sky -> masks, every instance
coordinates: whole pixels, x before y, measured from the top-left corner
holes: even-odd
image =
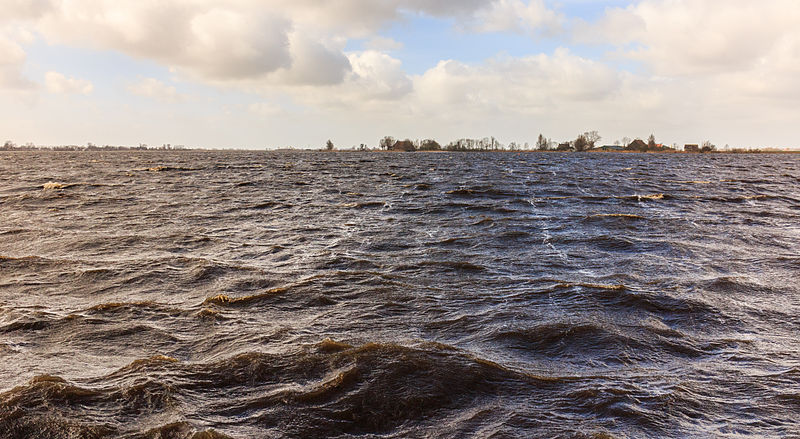
[[[534,143],[539,133],[556,141],[571,140],[584,131],[598,130],[602,144],[654,134],[659,143],[684,145],[708,140],[718,146],[800,148],[800,1],[791,0],[181,0],[0,0],[0,140],[41,145],[170,145],[211,148],[321,148],[329,138],[340,149],[362,144],[375,147],[382,136],[418,139],[432,138],[444,143],[461,138],[497,137],[501,142]]]

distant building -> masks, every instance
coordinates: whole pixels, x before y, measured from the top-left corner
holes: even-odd
[[[620,145],[604,145],[594,149],[605,151],[624,151],[625,149],[626,148]]]
[[[390,149],[393,151],[400,151],[409,152],[417,150],[411,140],[401,140],[403,141],[398,141],[394,143]]]
[[[559,146],[555,149],[558,151],[569,151],[573,150],[573,146],[568,142],[567,142],[557,145]]]
[[[700,148],[698,144],[685,144],[684,149],[685,152],[700,152]]]
[[[648,144],[644,142],[644,141],[640,139],[637,139],[633,141],[628,145],[627,145],[626,149],[631,150],[645,151],[648,150]]]

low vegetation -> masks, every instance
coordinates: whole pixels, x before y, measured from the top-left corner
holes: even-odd
[[[646,141],[639,138],[625,138],[616,141],[612,144],[603,145],[599,143],[602,138],[597,131],[588,131],[579,135],[573,140],[556,142],[540,133],[533,147],[528,143],[511,142],[507,144],[503,144],[493,137],[486,137],[479,139],[464,138],[453,141],[443,146],[433,139],[416,140],[406,139],[401,140],[390,136],[383,137],[374,150],[409,152],[414,151],[526,151],[599,152],[603,151],[622,152],[694,152],[698,153],[721,152],[741,153],[772,152],[781,151],[773,149],[741,148],[718,150],[716,146],[707,140],[699,144],[688,144],[680,147],[676,144],[669,145],[658,143],[654,135],[650,134]],[[358,150],[368,150],[365,145],[361,144]]]
[[[343,150],[374,151],[426,152],[445,151],[545,151],[568,152],[614,152],[711,153],[715,152],[734,153],[774,153],[778,152],[795,153],[800,151],[774,148],[731,148],[727,145],[722,149],[717,148],[711,141],[706,140],[698,144],[687,144],[682,147],[674,143],[670,145],[658,143],[654,135],[650,134],[646,140],[625,137],[610,144],[600,145],[601,137],[597,131],[588,131],[578,135],[575,139],[558,142],[539,134],[535,143],[531,145],[527,142],[512,142],[504,144],[494,137],[486,137],[478,139],[462,138],[443,145],[434,139],[412,140],[407,138],[402,140],[389,136],[381,138],[375,148],[363,143]],[[0,147],[0,151],[30,151],[41,150],[64,151],[115,151],[138,150],[186,150],[199,148],[187,148],[182,145],[164,144],[160,146],[149,146],[143,143],[136,146],[120,146],[106,145],[100,146],[90,143],[83,145],[39,146],[29,143],[18,145],[11,141],[7,141]],[[328,151],[337,151],[333,141],[329,139],[321,149]],[[281,150],[294,150],[295,148],[288,147]]]

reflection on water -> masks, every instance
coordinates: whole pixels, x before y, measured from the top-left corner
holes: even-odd
[[[796,280],[800,262],[800,159],[787,155],[686,155],[502,153],[447,154],[200,152],[0,153],[0,430],[10,437],[246,438],[375,435],[390,437],[587,437],[800,436],[796,420],[800,415],[800,289]]]

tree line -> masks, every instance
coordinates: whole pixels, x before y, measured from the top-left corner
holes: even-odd
[[[533,147],[527,142],[523,143],[511,142],[507,144],[500,143],[495,137],[485,137],[480,139],[462,138],[443,145],[433,139],[414,140],[408,139],[397,139],[391,136],[385,136],[379,140],[378,147],[373,149],[389,151],[496,151],[502,150],[509,151],[573,151],[577,152],[590,151],[622,151],[645,152],[669,152],[678,150],[678,145],[674,144],[670,146],[657,142],[655,137],[652,133],[646,141],[639,138],[632,139],[627,137],[616,141],[611,145],[598,145],[602,138],[597,130],[580,133],[575,139],[561,142],[556,142],[540,133]],[[709,141],[705,141],[700,145],[685,145],[684,150],[688,152],[711,152],[716,150],[716,146]],[[333,145],[329,139],[326,145],[326,150],[333,150]],[[358,150],[368,150],[365,144],[360,144]]]
[[[188,148],[182,145],[163,144],[160,146],[149,146],[146,144],[139,144],[138,146],[96,145],[90,142],[85,145],[72,145],[50,146],[38,146],[30,142],[26,143],[22,145],[18,145],[11,141],[6,141],[0,148],[0,150],[9,151],[34,151],[41,150],[45,151],[49,150],[54,151],[116,151],[139,150],[183,150]]]

